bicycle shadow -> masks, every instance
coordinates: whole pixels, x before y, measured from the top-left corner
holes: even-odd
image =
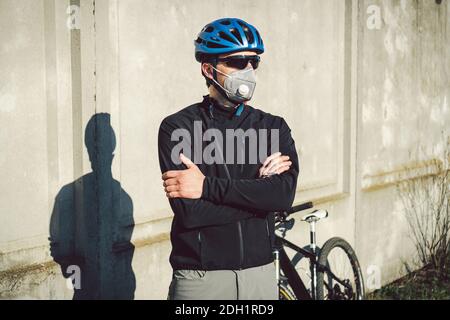
[[[74,290],[73,299],[133,299],[136,286],[136,281],[132,266],[132,262],[134,251],[134,245],[130,242],[134,227],[133,208],[132,198],[121,187],[121,183],[113,178],[111,169],[116,141],[114,131],[110,124],[110,115],[106,113],[100,113],[91,117],[85,129],[85,142],[93,171],[62,187],[56,197],[51,217],[49,230],[50,252],[54,261],[60,265],[63,276],[72,280]]]

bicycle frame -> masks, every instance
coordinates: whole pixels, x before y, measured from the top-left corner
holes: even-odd
[[[279,273],[280,269],[283,270],[284,275],[287,277],[289,285],[290,285],[297,299],[308,300],[315,299],[315,295],[311,296],[308,291],[289,258],[284,248],[285,246],[303,254],[308,257],[310,261],[314,261],[313,265],[315,266],[316,258],[313,254],[306,250],[299,247],[285,239],[275,235],[275,248],[274,252],[275,256],[276,273],[278,285],[280,280],[279,277]]]
[[[347,288],[352,289],[349,285],[339,278],[330,270],[328,266],[318,265],[316,256],[315,233],[313,225],[311,228],[311,251],[301,248],[289,241],[275,234],[275,246],[274,250],[277,281],[279,284],[279,271],[282,270],[297,299],[306,300],[317,299],[317,270],[325,272],[332,277],[332,279]],[[311,285],[311,295],[308,290],[295,269],[284,248],[287,247],[297,252],[302,254],[309,259],[312,280]]]
[[[290,214],[311,208],[314,206],[312,202],[307,202],[295,206],[285,212],[279,212],[281,219],[278,220],[279,224],[275,226],[277,230],[281,231],[282,237],[275,233],[274,244],[274,252],[276,272],[276,279],[279,286],[280,284],[280,269],[282,270],[297,299],[309,300],[313,299],[317,299],[317,271],[326,273],[331,279],[348,289],[352,291],[352,287],[345,281],[338,278],[330,269],[328,265],[319,265],[317,260],[316,235],[315,224],[321,218],[311,215],[301,220],[308,222],[310,226],[310,246],[311,250],[307,250],[299,247],[291,242],[285,239],[286,231],[291,230],[295,220],[291,223],[286,219]],[[309,293],[306,287],[288,256],[285,250],[285,246],[301,254],[309,259],[311,276],[311,293]],[[333,291],[331,280],[328,285],[324,280],[324,283],[327,287],[328,292]],[[325,218],[328,214],[326,212]]]

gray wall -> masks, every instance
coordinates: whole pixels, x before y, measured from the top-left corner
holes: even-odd
[[[414,252],[395,185],[398,180],[419,177],[433,171],[445,144],[442,132],[449,128],[450,6],[447,0],[438,5],[433,1],[364,0],[204,1],[137,1],[98,0],[94,1],[30,0],[0,0],[0,142],[2,147],[0,166],[0,298],[71,298],[72,294],[51,255],[48,238],[52,214],[61,196],[91,172],[91,165],[84,142],[86,125],[95,113],[109,113],[117,142],[112,168],[113,177],[132,202],[132,221],[119,217],[116,224],[132,232],[131,241],[135,247],[132,264],[136,285],[135,298],[165,299],[171,275],[169,234],[172,214],[162,189],[157,154],[157,127],[165,116],[201,99],[206,90],[199,66],[193,56],[193,39],[207,22],[222,16],[241,17],[258,27],[266,45],[258,75],[258,85],[251,105],[285,117],[293,132],[301,162],[301,172],[295,203],[311,200],[330,211],[330,217],[318,226],[320,244],[332,236],[343,236],[356,248],[365,276],[369,282],[379,275],[383,284],[404,274],[403,261],[412,259]],[[123,208],[125,200],[114,202],[114,190],[101,198],[104,206],[99,212],[108,213],[107,208]],[[307,244],[307,228],[299,220],[289,239]],[[118,240],[92,237],[88,240],[114,246]],[[372,29],[375,17],[371,5],[380,8],[380,25]],[[410,155],[419,145],[427,151],[420,158]],[[110,268],[94,260],[106,280]],[[71,20],[67,12],[68,4],[79,5]],[[78,29],[67,28],[68,19],[76,22]]]

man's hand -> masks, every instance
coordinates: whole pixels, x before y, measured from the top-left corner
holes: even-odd
[[[269,156],[265,161],[259,171],[260,177],[265,177],[276,174],[280,174],[288,170],[292,164],[292,163],[293,162],[289,161],[289,156],[284,156],[279,152],[278,152]]]
[[[164,189],[168,198],[177,198],[198,199],[201,197],[203,189],[203,184],[205,177],[198,167],[189,159],[181,153],[180,155],[180,159],[187,168],[186,170],[174,170],[165,172],[162,176]]]

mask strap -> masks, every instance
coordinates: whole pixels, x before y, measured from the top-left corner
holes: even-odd
[[[231,100],[230,100],[227,94],[233,95],[232,94],[232,92],[228,90],[218,83],[217,78],[217,72],[218,72],[227,77],[230,78],[230,75],[224,73],[219,70],[215,67],[217,64],[217,58],[213,58],[211,65],[213,70],[213,78],[208,78],[212,83],[222,96],[228,100],[233,101]],[[238,116],[242,113],[243,107],[243,105],[237,115]],[[245,71],[249,71],[254,70],[251,68]]]
[[[213,71],[216,71],[223,75],[227,77],[231,77],[229,75],[224,73],[217,69],[213,66],[211,67],[215,70]]]
[[[229,93],[230,95],[231,93],[231,92],[219,84],[217,80],[215,79],[217,79],[217,75],[216,71],[224,75],[230,77],[219,70],[217,69],[213,66],[212,67],[214,71],[213,74],[213,78],[211,80],[225,92]]]

